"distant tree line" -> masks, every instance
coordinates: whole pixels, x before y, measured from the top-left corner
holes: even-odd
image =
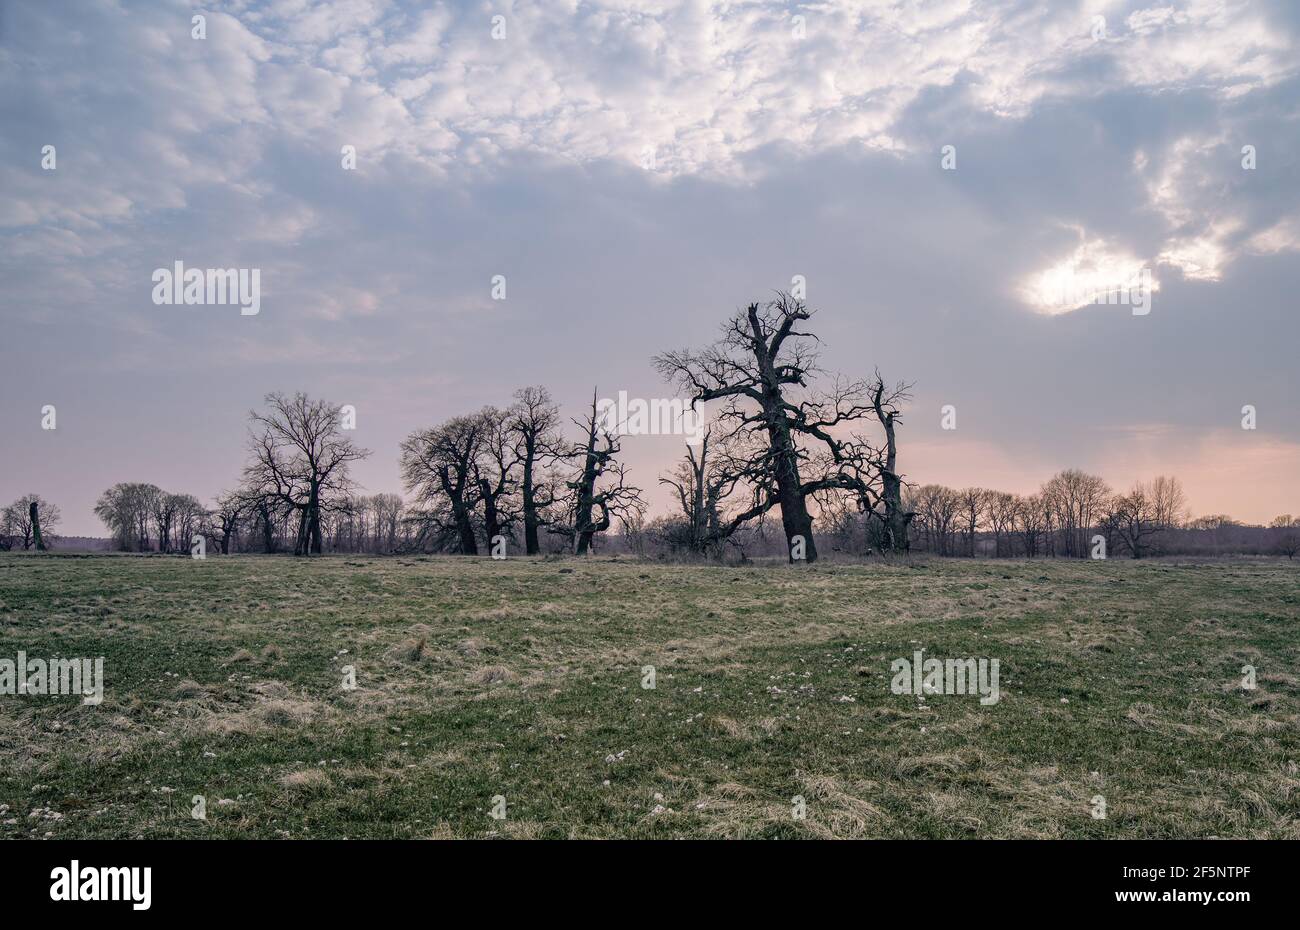
[[[1097,536],[1102,539],[1106,556],[1125,554],[1137,558],[1157,553],[1166,532],[1178,526],[1185,516],[1185,497],[1177,479],[1161,476],[1148,483],[1137,482],[1128,493],[1116,494],[1101,477],[1075,469],[1060,472],[1045,482],[1037,493],[1027,496],[980,488],[954,489],[932,483],[908,491],[909,506],[915,511],[915,547],[941,555],[1088,558],[1095,552]]]
[[[193,536],[208,529],[209,512],[195,495],[169,493],[155,485],[146,483],[118,483],[104,492],[96,504],[95,513],[110,531],[116,548],[127,551],[189,552]]]
[[[187,552],[198,535],[215,551],[314,554],[328,552],[587,553],[610,542],[636,554],[709,559],[779,553],[791,560],[816,561],[820,544],[848,553],[921,551],[946,556],[1087,558],[1101,536],[1109,555],[1149,556],[1168,551],[1176,531],[1199,532],[1186,522],[1184,495],[1177,479],[1162,476],[1117,494],[1100,477],[1077,470],[1060,471],[1032,495],[908,483],[900,470],[898,434],[911,385],[828,374],[820,368],[811,312],[801,299],[779,291],[774,299],[740,308],[723,324],[719,338],[703,348],[663,352],[652,363],[692,406],[717,404],[707,429],[687,444],[685,457],[658,481],[672,494],[672,512],[647,521],[644,491],[627,480],[619,429],[593,401],[567,424],[544,386],[517,390],[509,406],[490,406],[412,431],[400,444],[400,472],[405,494],[362,495],[350,476],[353,465],[371,455],[345,434],[341,406],[300,393],[267,395],[265,410],[249,412],[248,457],[239,482],[206,510],[192,495],[167,493],[152,484],[124,483],[105,491],[95,510],[121,549]],[[1289,517],[1270,530],[1273,549],[1295,556],[1297,523]]]
[[[1268,527],[1246,526],[1223,514],[1189,518],[1182,486],[1175,477],[1160,476],[1149,482],[1137,482],[1128,492],[1116,493],[1098,476],[1072,469],[1060,472],[1044,483],[1036,494],[1023,495],[981,488],[956,489],[933,483],[908,489],[904,501],[912,515],[912,550],[950,557],[1091,558],[1098,536],[1104,541],[1105,555],[1138,558],[1164,554],[1216,554],[1225,553],[1282,554],[1292,558],[1300,551],[1300,521],[1288,514],[1275,518]],[[850,515],[842,515],[829,527],[830,536],[844,549],[861,552],[873,546],[872,534]]]

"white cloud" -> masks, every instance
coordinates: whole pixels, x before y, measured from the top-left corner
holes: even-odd
[[[1066,313],[1093,304],[1117,301],[1116,294],[1128,295],[1131,290],[1147,286],[1151,270],[1141,258],[1103,239],[1088,238],[1082,229],[1076,229],[1080,241],[1074,250],[1050,266],[1032,275],[1020,287],[1020,297],[1035,311],[1050,315]],[[1152,291],[1159,291],[1159,282],[1149,279]]]

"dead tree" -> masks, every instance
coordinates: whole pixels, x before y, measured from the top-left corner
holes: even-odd
[[[622,451],[618,436],[604,425],[603,418],[598,415],[596,396],[594,391],[590,413],[584,421],[574,421],[584,432],[584,441],[572,449],[570,457],[581,463],[574,478],[566,483],[571,492],[570,521],[567,526],[552,527],[552,531],[571,537],[576,555],[587,555],[592,549],[595,535],[611,528],[615,516],[632,507],[644,506],[640,489],[627,484],[623,464],[615,457]]]
[[[681,350],[658,355],[653,362],[664,377],[691,395],[693,405],[721,399],[726,404],[716,419],[725,426],[724,437],[741,451],[728,464],[731,476],[753,490],[752,504],[729,520],[732,529],[779,506],[790,559],[794,560],[800,547],[808,563],[817,559],[808,499],[821,492],[836,490],[856,496],[864,508],[875,508],[880,496],[881,451],[856,435],[843,436],[844,430],[876,414],[866,399],[866,385],[837,379],[829,392],[814,395],[808,383],[818,373],[814,334],[795,329],[812,316],[801,301],[779,291],[776,298],[763,306],[755,302],[733,316],[724,327],[721,339],[700,352]]]
[[[697,450],[688,443],[686,455],[671,475],[659,478],[659,482],[675,490],[684,523],[670,527],[674,545],[679,545],[694,553],[717,556],[738,527],[732,525],[724,513],[724,503],[736,487],[737,479],[718,463],[725,460],[725,450],[718,450],[711,426],[706,430]]]
[[[868,513],[878,513],[881,522],[880,545],[882,549],[904,553],[910,549],[908,529],[914,515],[905,508],[902,495],[903,481],[897,470],[897,448],[895,428],[901,422],[899,404],[911,399],[910,386],[901,382],[891,390],[887,390],[878,369],[869,391],[872,408],[884,431],[885,439],[883,460],[880,470],[882,489],[880,497],[881,510]]]

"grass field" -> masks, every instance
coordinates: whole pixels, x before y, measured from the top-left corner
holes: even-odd
[[[182,837],[1299,837],[1300,828],[1300,567],[1281,561],[1241,560],[1216,563],[919,561],[913,564],[691,567],[602,559],[581,562],[435,558],[185,558],[0,554],[0,658],[104,655],[107,681],[103,703],[85,707],[77,697],[0,696],[0,837]],[[974,697],[891,694],[889,663],[922,647],[933,657],[991,656],[1001,662],[1001,701],[986,708]],[[1256,689],[1240,687],[1245,664],[1258,668]],[[205,797],[207,820],[190,816],[194,795]],[[505,820],[489,817],[495,795],[506,798]],[[357,689],[342,688],[344,665],[356,667]],[[656,666],[656,688],[642,688],[644,665]],[[1106,818],[1094,819],[1092,798],[1105,797]],[[806,818],[792,816],[795,795],[806,798]]]

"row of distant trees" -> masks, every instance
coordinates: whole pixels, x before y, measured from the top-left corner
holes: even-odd
[[[472,554],[519,545],[529,554],[563,550],[585,553],[620,519],[645,510],[640,490],[625,483],[618,436],[606,428],[593,400],[576,440],[565,436],[559,408],[544,387],[529,387],[517,391],[509,408],[487,407],[411,433],[401,445],[400,468],[408,498],[393,494],[359,495],[350,475],[350,465],[370,455],[341,430],[340,407],[304,394],[267,396],[267,410],[251,412],[247,462],[237,489],[221,494],[214,508],[206,511],[192,495],[170,493],[150,484],[122,483],[103,493],[95,510],[121,550],[189,551],[197,534],[221,553],[248,551],[318,554],[327,551],[360,552],[430,551]]]
[[[751,304],[732,315],[717,341],[703,349],[666,352],[653,360],[662,375],[697,404],[720,405],[706,436],[662,482],[674,489],[680,511],[646,529],[644,492],[627,481],[619,431],[598,408],[594,392],[590,407],[567,424],[544,387],[523,388],[507,408],[487,407],[411,433],[401,444],[400,461],[406,499],[358,497],[350,467],[368,455],[341,428],[341,407],[303,394],[269,394],[266,410],[250,412],[249,457],[237,488],[221,496],[202,530],[221,551],[288,551],[310,555],[333,549],[414,550],[476,554],[512,541],[530,555],[546,551],[591,552],[602,535],[619,526],[624,536],[703,556],[719,556],[762,534],[777,514],[788,555],[811,562],[818,557],[812,519],[828,507],[852,507],[873,525],[881,548],[906,550],[909,542],[895,434],[909,386],[825,376],[817,366],[817,337],[806,326],[812,315],[800,299],[781,292],[772,301]],[[204,519],[187,495],[168,494],[151,485],[123,484],[107,490],[96,509],[122,548],[180,549]]]
[[[1084,558],[1093,554],[1098,536],[1104,540],[1106,554],[1125,554],[1138,558],[1155,553],[1165,532],[1179,525],[1186,515],[1186,499],[1178,479],[1164,476],[1136,484],[1126,493],[1117,493],[1099,476],[1074,469],[1062,471],[1045,482],[1036,494],[1026,496],[979,488],[953,489],[938,485],[923,485],[909,494],[919,548],[945,555],[974,555],[981,533],[991,538],[993,556],[1054,556]]]
[[[946,556],[1087,558],[1095,553],[1099,536],[1107,556],[1144,557],[1166,553],[1271,552],[1294,557],[1300,549],[1300,521],[1288,514],[1277,516],[1268,527],[1248,527],[1223,514],[1189,518],[1182,486],[1175,477],[1159,476],[1148,482],[1137,482],[1126,492],[1115,492],[1101,477],[1074,469],[1060,472],[1044,483],[1036,494],[1023,495],[976,487],[957,489],[934,483],[907,489],[905,507],[912,516],[911,549]],[[833,515],[829,531],[839,547],[860,552],[873,544],[869,526],[864,527],[850,514]]]
[[[738,309],[722,326],[720,338],[706,347],[665,352],[652,359],[659,373],[694,406],[713,405],[707,430],[660,483],[671,491],[673,511],[647,522],[643,490],[627,481],[619,430],[593,402],[568,421],[543,386],[522,388],[505,407],[490,406],[411,432],[399,447],[404,494],[362,495],[352,480],[351,467],[371,454],[351,440],[338,405],[302,394],[268,394],[265,409],[249,413],[248,457],[238,483],[206,510],[192,495],[169,493],[149,484],[119,484],[105,492],[96,509],[120,548],[185,551],[199,534],[216,550],[315,554],[330,551],[485,553],[491,551],[589,553],[613,529],[632,551],[713,558],[760,549],[811,562],[818,558],[818,539],[832,539],[832,548],[895,552],[915,549],[945,555],[1086,557],[1100,533],[1111,551],[1140,557],[1160,550],[1164,536],[1184,519],[1184,497],[1176,479],[1161,477],[1117,495],[1101,478],[1075,470],[1061,472],[1028,497],[986,490],[907,485],[899,469],[898,430],[911,385],[827,374],[819,366],[811,311],[795,296],[778,292],[775,299]]]
[[[154,549],[164,552],[190,551],[193,536],[209,531],[211,514],[201,501],[193,495],[170,493],[150,483],[119,483],[102,493],[94,512],[110,530],[116,547],[126,551],[148,551]]]

